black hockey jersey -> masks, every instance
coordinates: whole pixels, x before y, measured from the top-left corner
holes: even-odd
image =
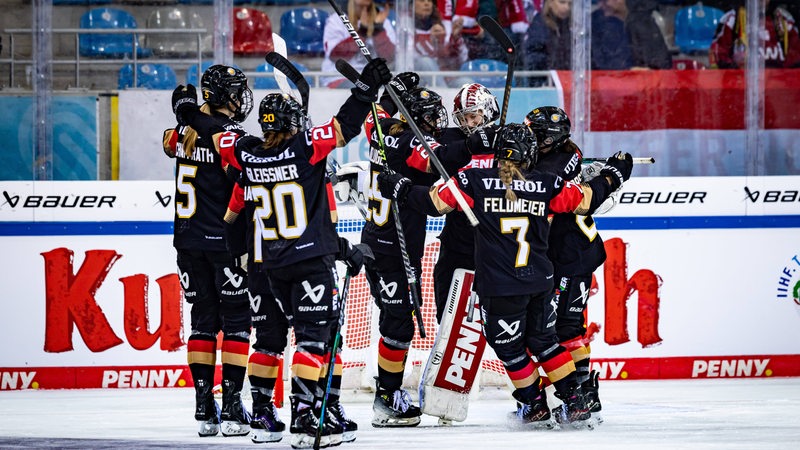
[[[599,235],[594,221],[591,216],[584,216],[571,213],[554,214],[552,221],[547,254],[554,266],[555,273],[561,276],[569,276],[591,274],[605,261],[606,255],[602,239]],[[565,179],[572,180],[580,174],[581,158],[580,151],[574,152],[554,152],[539,154],[539,160],[536,165],[536,169],[560,175]]]
[[[526,175],[526,180],[514,180],[511,187],[518,197],[514,202],[505,199],[506,187],[500,179],[496,168],[484,169],[469,169],[461,172],[455,177],[460,188],[480,222],[476,230],[475,257],[475,291],[481,296],[503,296],[531,294],[551,289],[553,285],[553,266],[546,254],[549,228],[547,217],[549,213],[572,211],[583,201],[583,191],[579,185],[564,181],[556,175],[544,172],[532,171]],[[451,207],[457,207],[454,197],[447,189],[439,189],[437,202],[442,202]]]
[[[176,159],[174,233],[173,244],[176,249],[187,250],[226,251],[224,231],[224,217],[234,182],[227,174],[213,143],[212,135],[223,130],[237,136],[244,134],[243,127],[223,114],[213,113],[205,118],[206,125],[199,130],[193,151],[190,156],[182,144],[182,136],[189,131],[188,127],[180,126],[173,131],[168,145],[173,146]]]

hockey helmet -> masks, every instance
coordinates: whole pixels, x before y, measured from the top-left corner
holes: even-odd
[[[571,123],[569,118],[564,110],[555,106],[546,106],[533,109],[527,114],[524,123],[531,129],[535,136],[540,149],[546,149],[557,148],[562,144],[570,137]]]
[[[499,106],[496,98],[487,88],[480,84],[476,83],[463,85],[454,98],[453,117],[454,121],[464,133],[468,135],[496,121],[499,117]],[[483,121],[480,125],[472,127],[468,125],[466,113],[479,113],[483,115]]]
[[[535,163],[538,155],[538,148],[536,139],[531,130],[526,125],[517,123],[511,123],[504,126],[499,132],[495,144],[495,160],[502,160],[519,163],[526,168]]]
[[[226,107],[233,112],[233,119],[238,122],[244,121],[253,108],[253,95],[247,84],[247,79],[243,72],[237,68],[223,65],[212,65],[203,74],[201,80],[201,89],[204,101],[215,107]]]
[[[429,133],[436,134],[447,125],[448,115],[446,110],[442,103],[442,98],[438,93],[423,87],[416,87],[403,93],[400,100],[407,109],[411,119],[422,128]]]
[[[259,123],[263,132],[274,131],[286,131],[292,134],[305,130],[308,126],[308,118],[300,104],[293,98],[285,94],[273,93],[264,97],[259,106]]]

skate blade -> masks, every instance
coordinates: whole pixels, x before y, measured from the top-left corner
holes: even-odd
[[[373,427],[414,427],[420,424],[420,417],[415,417],[406,418],[386,417],[374,417],[371,423]]]
[[[585,429],[592,430],[598,425],[597,419],[593,416],[589,418],[582,420],[577,420],[569,422],[559,424],[562,430],[581,430]]]
[[[235,421],[223,421],[221,429],[223,436],[227,437],[234,436],[242,436],[247,435],[251,432],[251,428],[249,424],[243,424],[239,422]]]
[[[198,435],[201,437],[206,437],[215,436],[219,433],[220,429],[219,424],[211,423],[204,421],[198,421]]]
[[[315,436],[311,436],[306,434],[292,434],[290,443],[292,448],[298,449],[313,448],[315,440]],[[330,446],[330,440],[329,436],[320,436],[319,448],[325,448]]]
[[[345,431],[342,435],[342,441],[345,442],[352,442],[356,440],[356,432],[354,431]]]
[[[251,429],[250,434],[251,441],[255,443],[259,443],[278,442],[282,440],[282,432],[279,431],[275,432],[263,429]]]
[[[453,422],[452,420],[443,418],[440,417],[438,420],[438,425],[441,426],[447,427],[452,426]]]

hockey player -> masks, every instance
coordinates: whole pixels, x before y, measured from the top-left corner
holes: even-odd
[[[402,73],[394,78],[387,89],[394,89],[411,117],[391,118],[397,107],[385,94],[381,101],[383,109],[379,113],[381,129],[384,135],[385,163],[377,150],[379,145],[372,115],[368,119],[365,128],[372,147],[370,154],[372,177],[366,224],[362,231],[361,242],[368,244],[377,257],[366,266],[366,273],[371,292],[380,310],[379,321],[380,340],[378,346],[378,371],[376,395],[373,405],[373,427],[406,427],[419,425],[421,412],[419,408],[411,403],[410,395],[401,387],[407,355],[414,335],[414,319],[408,279],[403,264],[390,199],[382,195],[375,182],[375,175],[384,170],[384,164],[421,185],[430,186],[440,177],[433,173],[429,156],[408,124],[407,120],[413,120],[419,127],[431,149],[438,153],[440,159],[461,158],[468,153],[464,141],[443,145],[436,139],[447,122],[447,113],[438,94],[428,89],[417,86],[419,78],[415,73]],[[419,287],[427,216],[411,209],[400,209],[400,215],[405,236],[406,249],[416,281],[417,297],[421,299]]]
[[[177,263],[185,298],[191,306],[191,334],[187,344],[189,368],[195,385],[196,401],[195,417],[199,424],[199,436],[214,436],[220,431],[220,413],[213,397],[217,334],[222,330],[222,379],[223,401],[221,415],[223,435],[243,435],[249,433],[249,416],[241,401],[240,394],[243,384],[249,347],[250,319],[245,270],[241,266],[241,259],[231,256],[226,246],[223,217],[236,175],[228,175],[211,138],[213,130],[224,130],[234,135],[245,134],[240,124],[254,106],[245,75],[236,68],[214,64],[202,74],[201,87],[205,104],[199,109],[212,126],[204,130],[193,129],[180,117],[177,128],[165,130],[163,142],[165,154],[176,159],[174,235],[173,244],[177,251]],[[174,111],[186,104],[182,95],[173,96]]]
[[[584,339],[586,331],[585,308],[592,282],[592,273],[604,263],[606,256],[602,238],[598,234],[593,218],[589,215],[577,215],[571,212],[553,215],[548,243],[548,257],[553,264],[557,307],[556,333],[560,344],[570,352],[576,367],[576,375],[582,386],[587,406],[592,413],[600,413],[601,407],[598,392],[598,382],[599,374],[595,371],[590,373],[590,346]],[[553,173],[567,180],[581,179],[588,181],[585,176],[580,178],[582,163],[582,152],[570,138],[571,123],[565,111],[556,106],[544,106],[532,110],[526,116],[525,123],[533,132],[539,144],[539,156],[536,166],[537,170]],[[613,201],[613,196],[607,201]]]
[[[494,152],[492,145],[496,131],[491,125],[499,118],[499,107],[496,97],[483,85],[476,83],[463,85],[454,98],[453,117],[457,127],[451,127],[444,130],[439,141],[445,143],[456,141],[466,141],[470,156],[466,163],[455,167],[446,167],[448,174],[471,167],[492,167]],[[455,210],[447,214],[445,224],[439,236],[440,242],[439,255],[433,271],[434,291],[436,306],[437,322],[441,322],[444,308],[448,298],[453,274],[457,268],[474,270],[474,235],[470,230],[471,226],[463,212]]]
[[[528,127],[522,124],[509,124],[499,132],[495,151],[496,168],[472,168],[459,173],[453,178],[480,221],[476,231],[476,252],[475,289],[481,299],[480,305],[484,335],[503,363],[515,389],[511,395],[519,402],[517,413],[521,420],[537,424],[551,423],[551,414],[533,362],[529,355],[533,356],[549,377],[567,409],[561,421],[578,426],[585,424],[591,427],[591,414],[586,407],[570,353],[559,344],[555,331],[555,300],[553,296],[553,267],[547,256],[548,213],[590,213],[630,177],[632,159],[629,154],[618,153],[608,160],[598,177],[585,184],[580,185],[563,180],[557,175],[530,169],[537,157],[536,140]],[[382,194],[403,203],[405,208],[431,214],[446,213],[459,207],[449,189],[412,187],[411,181],[400,174],[380,174],[377,178]]]
[[[324,356],[338,313],[335,259],[340,250],[338,237],[331,219],[326,186],[326,157],[334,148],[343,146],[359,133],[361,125],[381,86],[392,78],[384,59],[377,58],[366,65],[352,94],[334,117],[326,123],[301,132],[302,126],[297,119],[300,105],[284,94],[270,94],[261,103],[259,121],[264,131],[264,139],[248,136],[244,137],[223,133],[216,138],[222,154],[232,153],[242,168],[245,201],[254,203],[254,261],[262,263],[274,294],[281,301],[294,329],[297,345],[292,363],[291,410],[291,445],[295,448],[309,448],[314,444],[320,413],[316,408],[317,390],[325,363]],[[323,433],[320,446],[332,444],[330,431]],[[195,117],[190,106],[187,113]]]

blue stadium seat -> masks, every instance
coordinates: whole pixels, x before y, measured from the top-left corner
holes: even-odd
[[[137,65],[137,78],[135,87],[140,88],[171,90],[178,85],[175,71],[169,66],[162,64],[156,64],[146,63]],[[120,69],[118,79],[118,89],[125,89],[133,87],[133,64],[127,64]]]
[[[496,75],[492,76],[475,76],[473,81],[490,88],[504,87],[508,68],[507,64],[503,62],[490,59],[476,59],[467,61],[460,67],[460,71],[489,72],[500,72]]]
[[[133,55],[133,34],[80,34],[79,39],[80,56],[119,58]],[[123,10],[108,8],[95,8],[84,13],[80,20],[80,28],[87,29],[134,29],[139,28],[135,19],[130,13]],[[149,56],[151,52],[139,44],[137,52],[138,57]]]
[[[255,89],[279,89],[277,83],[273,77],[269,76],[263,77],[255,77],[253,82],[251,83]],[[258,66],[255,71],[259,73],[274,73],[274,67],[268,63],[263,64]],[[291,63],[301,72],[307,72],[308,68],[302,64],[295,62]],[[312,81],[311,78],[306,76],[305,79],[311,85]],[[296,88],[296,86],[290,79],[289,83],[292,88]]]
[[[186,76],[186,85],[191,84],[199,88],[200,77],[198,75],[198,68],[195,63],[188,68]],[[213,63],[210,61],[204,61],[201,66],[202,71],[201,73],[208,69]]]
[[[324,25],[329,14],[325,11],[317,8],[303,7],[287,10],[281,15],[280,24],[280,35],[286,42],[288,53],[292,54],[315,55],[320,55],[324,54],[323,39]]]
[[[703,53],[707,52],[714,37],[717,26],[724,13],[722,10],[712,7],[705,6],[700,3],[679,9],[676,13],[675,18],[675,45],[685,54]]]

